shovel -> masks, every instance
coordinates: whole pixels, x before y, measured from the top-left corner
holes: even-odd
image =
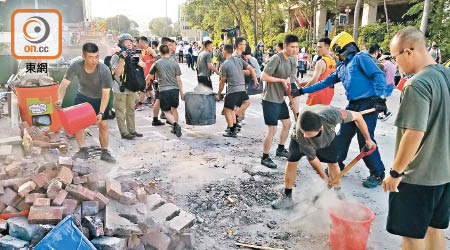
[[[315,208],[315,204],[319,199],[328,189],[330,187],[334,184],[335,184],[352,168],[356,165],[356,163],[364,157],[369,155],[373,153],[376,149],[376,147],[373,148],[368,151],[365,151],[366,147],[365,146],[361,149],[361,153],[353,160],[336,176],[331,180],[328,183],[328,188],[326,188],[320,192],[312,198],[312,203],[310,207],[311,207]],[[295,220],[301,220],[306,217],[314,213],[317,208],[312,211],[313,212],[308,212],[302,216]],[[310,209],[307,209],[307,211],[310,211]]]
[[[330,187],[338,182],[349,170],[355,166],[358,161],[362,159],[362,158],[371,154],[375,151],[377,147],[375,147],[369,150],[370,151],[365,151],[366,147],[365,145],[361,150],[360,154],[354,159],[336,176],[331,180],[329,181],[328,186],[329,187]],[[328,190],[326,189],[325,189],[318,194],[312,199],[313,204],[315,204],[322,194]]]

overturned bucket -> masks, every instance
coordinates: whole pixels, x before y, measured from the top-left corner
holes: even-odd
[[[216,102],[214,93],[189,92],[188,92],[184,94],[185,104],[185,120],[188,125],[208,125],[215,124],[216,120]]]
[[[67,134],[72,135],[77,132],[83,129],[95,124],[97,119],[95,111],[89,102],[76,105],[72,106],[59,110],[60,119]]]
[[[371,224],[375,218],[373,211],[362,205],[354,202],[344,201],[339,201],[332,205],[327,209],[331,219],[332,225],[329,237],[331,248],[334,250],[365,250],[369,236]]]

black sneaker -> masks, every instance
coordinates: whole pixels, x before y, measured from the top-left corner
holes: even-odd
[[[380,185],[381,185],[384,178],[384,176],[380,176],[370,175],[368,178],[363,181],[362,185],[367,188],[375,188]]]
[[[161,112],[160,119],[166,119],[165,113],[163,112]]]
[[[80,159],[87,159],[89,158],[89,154],[86,147],[82,147],[84,148],[80,148],[78,152],[76,152],[72,158],[75,159],[79,158]]]
[[[282,150],[278,150],[277,148],[276,152],[276,156],[281,157],[283,157],[288,158],[289,154],[288,149],[287,151],[284,147]]]
[[[223,135],[225,137],[231,137],[236,138],[237,136],[236,132],[233,132],[229,129],[227,129]]]
[[[135,137],[136,136],[131,134],[128,134],[120,136],[123,138],[121,139],[132,140],[135,138]]]
[[[152,122],[152,126],[161,126],[165,124],[159,120],[155,120],[157,121],[153,120]]]
[[[174,128],[173,129],[173,133],[176,134],[177,137],[181,137],[182,133],[181,128],[179,124],[175,124]]]
[[[261,158],[261,163],[262,165],[267,167],[270,168],[274,169],[277,168],[277,165],[274,163],[270,157],[268,157],[265,159]]]
[[[236,127],[238,128],[242,128],[242,126],[238,123],[236,123]]]
[[[287,195],[283,193],[279,198],[271,203],[271,207],[274,209],[290,209],[294,207],[295,205],[294,201],[293,201],[292,197],[285,196]]]
[[[143,137],[143,134],[142,133],[135,132],[133,133],[130,134],[136,137]]]
[[[102,149],[102,151],[100,159],[107,162],[112,163],[116,163],[116,162],[115,158],[111,155],[109,151],[107,150]]]
[[[387,121],[392,115],[392,113],[388,111],[384,116],[382,120],[385,121]]]

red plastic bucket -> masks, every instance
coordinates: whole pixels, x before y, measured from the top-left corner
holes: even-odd
[[[371,224],[375,218],[373,211],[362,205],[354,202],[344,201],[340,201],[328,207],[328,212],[331,218],[332,226],[329,237],[331,248],[334,250],[365,250],[369,236]]]
[[[96,115],[95,111],[92,106],[88,103],[79,104],[59,110],[60,119],[67,134],[72,135],[80,130],[95,124],[96,122]]]

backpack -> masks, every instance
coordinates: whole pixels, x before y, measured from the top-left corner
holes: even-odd
[[[136,63],[132,63],[131,61],[131,57],[129,55],[125,60],[124,73],[121,78],[122,81],[125,87],[126,88],[131,91],[135,92],[144,90],[146,86],[146,83],[143,68],[141,67]]]

